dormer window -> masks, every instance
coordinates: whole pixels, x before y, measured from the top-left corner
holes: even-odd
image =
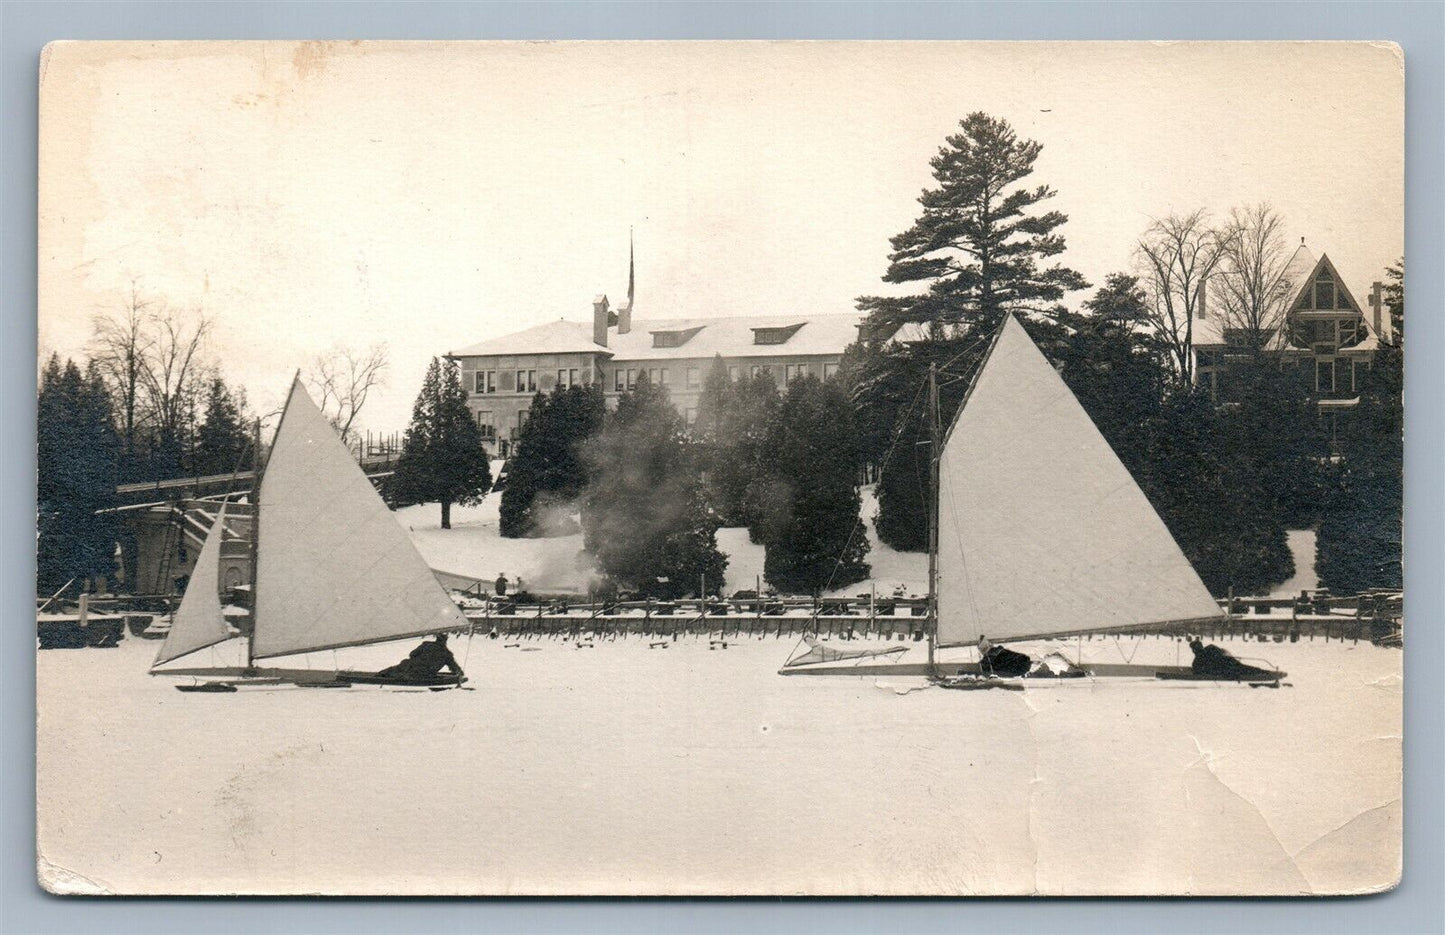
[[[792,325],[772,327],[763,327],[753,328],[755,345],[780,345],[787,341],[804,325],[802,323]]]
[[[653,339],[653,348],[675,348],[683,345],[702,330],[705,325],[692,328],[679,330],[657,331],[651,332]]]

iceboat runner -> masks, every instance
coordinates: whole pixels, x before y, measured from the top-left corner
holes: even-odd
[[[185,691],[233,691],[237,686],[285,684],[339,686],[366,684],[436,688],[459,687],[466,679],[459,671],[422,675],[404,665],[376,672],[257,665],[260,660],[469,630],[470,624],[439,583],[370,481],[296,378],[293,383],[267,461],[253,490],[251,626],[245,637],[245,665],[200,667],[167,665],[232,638],[218,595],[219,559],[226,528],[224,503],[211,527],[169,633],[151,669],[152,675],[187,676],[211,681],[176,686]]]
[[[994,334],[947,432],[940,432],[936,371],[929,372],[929,396],[932,449],[927,662],[832,665],[812,651],[785,664],[781,675],[924,675],[948,687],[964,688],[1028,678],[1125,677],[1278,684],[1285,672],[1240,662],[1218,647],[1194,644],[1195,664],[1188,666],[1070,662],[1053,653],[1040,664],[1003,644],[1070,638],[1095,634],[1193,634],[1216,628],[1227,619],[1147,498],[1057,372],[1013,315],[1007,314]],[[976,647],[977,662],[941,662],[936,651],[953,647]]]

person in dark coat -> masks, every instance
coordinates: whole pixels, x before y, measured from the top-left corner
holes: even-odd
[[[410,653],[408,658],[399,663],[381,671],[379,675],[404,679],[423,679],[436,678],[444,669],[460,678],[464,674],[456,659],[447,646],[447,634],[439,633],[430,641],[423,642]]]
[[[1275,677],[1274,673],[1242,663],[1220,647],[1213,645],[1205,646],[1199,638],[1190,639],[1189,645],[1194,655],[1191,671],[1196,675],[1223,680],[1268,680]]]
[[[506,595],[508,583],[505,573],[500,573],[495,582],[495,592],[497,596],[502,597]]]

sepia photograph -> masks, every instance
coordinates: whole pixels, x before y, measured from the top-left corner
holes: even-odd
[[[1387,42],[65,41],[40,56],[36,567],[36,857],[39,886],[60,895],[625,896],[1345,896],[1389,891],[1402,875],[1405,58]]]

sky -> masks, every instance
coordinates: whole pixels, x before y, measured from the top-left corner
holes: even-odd
[[[636,245],[636,318],[853,312],[856,296],[883,292],[890,238],[913,223],[919,193],[933,183],[928,162],[965,114],[984,110],[1044,146],[1030,181],[1058,191],[1049,206],[1068,215],[1064,261],[1097,286],[1109,272],[1130,269],[1135,241],[1154,217],[1204,207],[1220,218],[1232,207],[1267,201],[1283,216],[1288,240],[1328,254],[1359,300],[1403,252],[1403,59],[1386,43],[668,43],[55,43],[41,64],[39,354],[85,355],[95,316],[121,309],[134,286],[147,298],[215,322],[207,352],[261,413],[279,407],[293,374],[333,347],[387,344],[390,370],[359,421],[375,431],[402,431],[431,356],[557,318],[588,321],[594,294],[626,295],[629,231]]]

